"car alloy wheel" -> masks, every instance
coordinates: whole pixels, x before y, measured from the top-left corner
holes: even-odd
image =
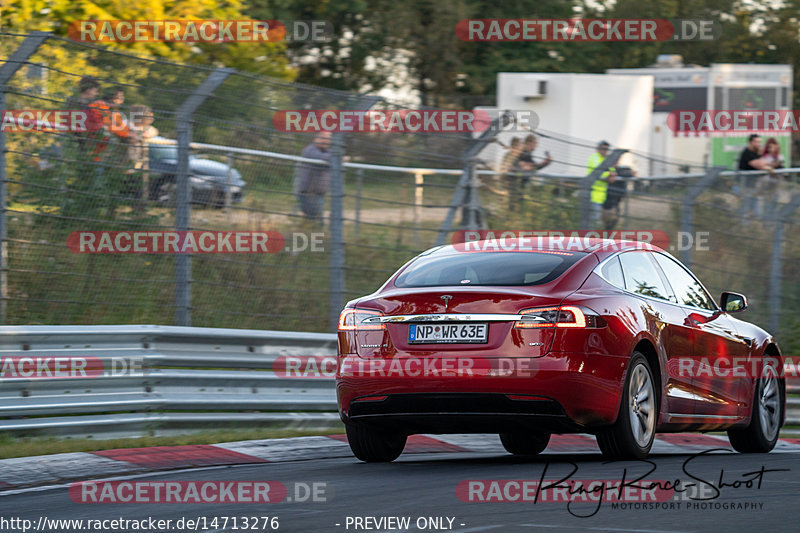
[[[647,456],[654,440],[656,423],[658,416],[658,398],[654,384],[655,382],[648,361],[642,353],[634,352],[629,365],[622,396],[619,414],[616,421],[612,426],[597,432],[597,442],[604,456],[611,459],[642,458]]]
[[[784,397],[785,392],[779,378],[776,366],[768,364],[763,364],[754,392],[751,422],[746,428],[728,430],[729,440],[734,449],[741,453],[765,453],[770,451],[776,446],[783,417]]]
[[[652,438],[655,426],[655,397],[652,379],[644,365],[638,364],[632,371],[632,376],[629,383],[629,418],[632,431],[637,444],[641,447],[646,447]]]

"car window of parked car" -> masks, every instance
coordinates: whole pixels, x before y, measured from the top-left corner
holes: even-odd
[[[620,254],[619,259],[621,263],[624,276],[625,284],[626,289],[630,291],[641,295],[668,301],[672,301],[674,297],[671,292],[664,284],[654,262],[646,251],[633,251]]]
[[[679,303],[689,306],[707,310],[716,310],[716,305],[696,278],[681,265],[672,258],[660,253],[652,254],[664,273],[676,296]]]
[[[405,271],[398,276],[394,283],[398,287],[469,286],[529,286],[547,283],[555,279],[586,254],[582,252],[454,252],[445,253],[438,251],[425,256],[420,256],[409,265]]]
[[[604,264],[601,270],[601,274],[606,281],[619,288],[625,288],[625,281],[621,265],[617,256],[613,256]]]

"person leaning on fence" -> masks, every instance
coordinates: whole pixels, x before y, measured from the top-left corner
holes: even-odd
[[[739,171],[753,171],[760,170],[765,171],[770,175],[774,175],[773,168],[768,159],[761,154],[761,137],[757,134],[751,134],[748,139],[748,143],[742,151],[740,155],[738,167]],[[743,208],[743,213],[745,221],[749,221],[748,214],[753,213],[757,216],[761,215],[761,208],[759,200],[759,180],[768,176],[749,174],[744,176],[743,183],[744,187],[741,193]]]
[[[296,167],[294,179],[294,192],[296,196],[301,210],[307,220],[318,221],[321,217],[324,205],[325,196],[329,190],[330,180],[330,164],[320,164],[308,162],[299,162]],[[330,163],[330,154],[331,132],[319,132],[313,142],[306,147],[301,154],[303,158],[322,160]]]
[[[525,139],[522,151],[517,160],[518,167],[523,171],[531,172],[540,170],[548,166],[552,161],[552,159],[549,152],[545,152],[545,159],[537,163],[532,155],[538,144],[538,140],[536,136],[530,133]],[[526,176],[525,181],[529,178]]]
[[[596,226],[600,224],[604,204],[606,200],[609,181],[616,178],[616,173],[615,168],[611,167],[592,183],[590,197],[591,219],[592,223]],[[592,154],[587,163],[587,169],[586,176],[590,175],[606,158],[610,147],[609,143],[605,141],[601,141],[597,146],[597,151]]]
[[[627,182],[623,177],[631,177],[635,175],[632,170],[626,167],[619,167],[619,175],[610,174],[608,180],[608,186],[606,194],[606,199],[603,204],[602,219],[604,230],[613,230],[619,221],[620,215],[620,203],[626,194]]]

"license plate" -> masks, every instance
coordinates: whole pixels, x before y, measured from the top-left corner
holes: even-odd
[[[473,323],[465,324],[411,324],[409,327],[409,343],[419,344],[420,343],[486,343],[488,339],[488,323]]]

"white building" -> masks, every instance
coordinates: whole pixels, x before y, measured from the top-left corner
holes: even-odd
[[[535,112],[538,118],[539,145],[534,156],[539,160],[548,150],[555,161],[546,170],[554,173],[580,175],[585,174],[585,164],[599,141],[605,140],[615,147],[625,147],[633,152],[646,153],[651,151],[651,137],[653,76],[640,76],[632,80],[630,76],[599,74],[547,73],[498,73],[497,106],[500,110],[523,110]],[[643,171],[647,169],[645,160],[633,154],[626,154],[621,163]],[[524,137],[526,132],[513,131],[500,134],[499,139],[507,145],[513,136]],[[486,152],[483,159],[502,158],[503,149],[495,149],[494,153]]]
[[[683,67],[680,56],[661,56],[661,66],[633,69],[608,69],[607,73],[614,76],[625,75],[636,77],[652,76],[654,81],[653,106],[653,121],[650,129],[651,145],[654,153],[667,159],[687,160],[698,165],[720,165],[734,169],[738,164],[738,157],[746,143],[749,132],[733,132],[717,135],[676,133],[667,127],[667,117],[672,110],[788,110],[792,108],[792,89],[793,69],[791,65],[757,64],[712,64],[708,67]],[[760,132],[763,137],[774,137],[778,140],[788,165],[791,153],[789,134],[779,135],[768,132]],[[651,172],[658,174],[676,171],[674,167],[655,162]]]
[[[606,74],[542,73],[498,73],[497,110],[532,111],[538,115],[540,139],[535,155],[540,160],[546,151],[550,151],[555,162],[546,170],[554,173],[580,175],[585,174],[585,164],[598,141],[606,140],[614,147],[629,149],[620,164],[631,166],[642,175],[663,175],[689,171],[697,172],[713,164],[734,169],[748,133],[728,134],[716,136],[676,133],[667,126],[667,116],[673,110],[787,110],[792,108],[792,65],[734,64],[713,64],[709,67],[683,66],[681,56],[660,56],[656,66],[634,69],[609,69]],[[484,150],[480,157],[489,164],[498,165],[505,150],[496,144]],[[777,137],[788,166],[791,136],[762,132],[763,137]],[[499,134],[498,139],[507,146],[512,136],[525,137],[526,131],[510,131]]]

